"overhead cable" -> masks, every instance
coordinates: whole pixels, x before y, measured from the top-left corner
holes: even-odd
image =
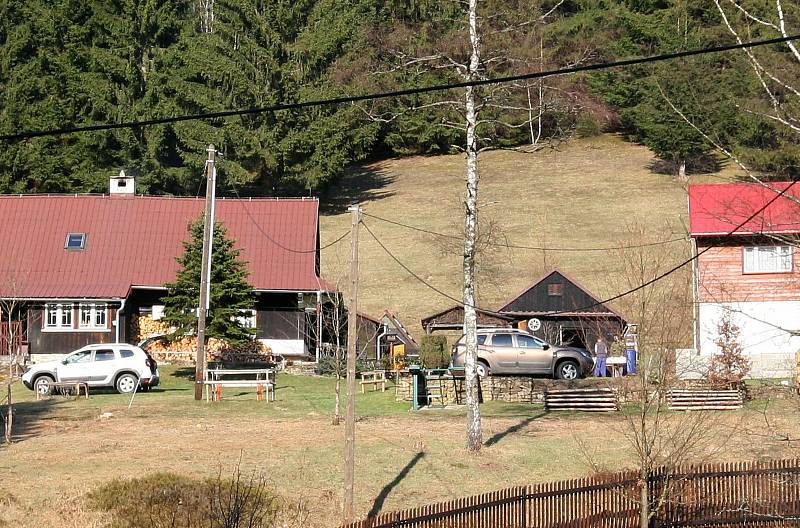
[[[701,251],[653,278],[631,289],[599,301],[577,308],[566,310],[547,312],[548,317],[566,313],[570,313],[586,311],[591,309],[622,298],[637,292],[671,275],[696,260],[702,255],[717,246],[717,244],[710,244]],[[450,295],[429,283],[408,267],[386,247],[369,228],[367,224],[362,221],[362,225],[388,256],[413,277],[427,287],[446,298],[456,302],[460,307],[469,306],[464,304],[462,300]],[[796,179],[779,192],[761,207],[723,236],[730,236],[735,234],[765,210],[773,203],[786,194],[796,183],[797,183]],[[471,306],[475,310],[486,314],[504,316],[505,314],[492,310],[481,308],[477,306]],[[757,233],[749,232],[741,234],[759,234]]]
[[[14,141],[39,137],[52,136],[97,131],[142,127],[188,121],[220,118],[268,113],[290,110],[384,99],[449,90],[460,88],[499,84],[541,78],[663,61],[686,57],[778,44],[800,39],[800,35],[791,35],[777,38],[722,46],[710,47],[622,60],[507,76],[454,83],[441,84],[361,95],[346,96],[242,109],[200,113],[115,123],[109,123],[19,132],[10,134],[0,135],[0,141]]]
[[[489,241],[482,243],[489,246],[502,247],[512,249],[518,249],[533,250],[549,252],[593,252],[632,249],[662,245],[682,241],[686,241],[686,237],[678,237],[667,240],[638,244],[616,246],[584,248],[572,247],[557,247],[531,246]],[[464,236],[442,233],[411,225],[363,212],[362,215],[387,223],[395,225],[411,230],[424,233],[435,236],[461,240]]]

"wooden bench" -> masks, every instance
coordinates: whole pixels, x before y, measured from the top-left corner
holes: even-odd
[[[367,386],[374,386],[376,391],[380,384],[381,392],[385,392],[386,384],[386,376],[385,371],[379,370],[377,371],[365,371],[361,373],[361,392],[364,393]]]
[[[275,401],[275,371],[272,369],[214,369],[206,371],[206,378],[204,382],[206,397],[206,401],[221,401],[223,387],[240,388],[256,388],[258,401],[264,401],[264,392],[266,389],[267,401]],[[220,379],[223,377],[233,375],[239,376],[246,375],[254,375],[256,379]]]
[[[46,396],[51,396],[58,393],[64,395],[66,390],[73,391],[76,398],[79,398],[82,390],[86,399],[89,399],[89,387],[87,383],[83,382],[51,382],[49,385],[49,394],[43,394],[38,391],[35,391],[37,400],[41,399]]]

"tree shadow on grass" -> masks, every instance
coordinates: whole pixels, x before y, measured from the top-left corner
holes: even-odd
[[[381,511],[385,502],[392,490],[402,482],[408,474],[425,455],[425,452],[418,452],[401,470],[390,483],[383,487],[380,492],[374,500],[371,508],[367,515],[368,518],[377,516]]]
[[[69,400],[56,397],[52,397],[47,399],[35,401],[27,401],[14,403],[13,408],[12,443],[18,443],[42,435],[46,427],[47,422],[57,410],[58,406]],[[5,420],[0,425],[0,432],[4,437],[5,431]],[[4,417],[7,416],[7,406],[3,405],[0,409]],[[4,446],[8,444],[0,444],[0,446]]]
[[[195,381],[195,376],[196,370],[194,366],[190,366],[178,368],[169,375],[172,377],[188,380]]]
[[[393,182],[395,178],[388,170],[371,165],[355,167],[349,171],[336,182],[332,183],[322,195],[320,201],[321,214],[330,215],[343,213],[349,205],[356,203],[364,203],[393,196],[394,193],[383,189],[388,185]]]
[[[540,413],[529,417],[510,427],[494,435],[487,440],[484,445],[488,447],[492,446],[498,443],[507,436],[519,432],[535,420],[544,416],[547,412],[540,412]]]

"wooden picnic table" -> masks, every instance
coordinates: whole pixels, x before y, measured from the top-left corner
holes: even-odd
[[[266,390],[268,401],[275,401],[275,389],[276,377],[274,369],[218,369],[207,369],[204,383],[206,395],[206,400],[220,401],[222,397],[222,387],[229,387],[242,388],[255,387],[257,390],[257,397],[258,401],[263,401],[263,391]],[[255,376],[255,378],[243,379],[221,379],[226,376]]]
[[[41,394],[38,390],[35,391],[37,401],[45,396],[52,396],[58,393],[62,395],[67,395],[65,391],[69,390],[70,392],[74,390],[75,397],[79,398],[82,390],[86,399],[89,399],[89,385],[85,382],[74,381],[70,382],[51,382],[49,385],[49,395]]]
[[[373,371],[363,371],[361,374],[361,392],[365,394],[365,386],[373,386],[377,390],[379,385],[382,392],[385,392],[386,384],[386,372],[383,370],[377,370]]]

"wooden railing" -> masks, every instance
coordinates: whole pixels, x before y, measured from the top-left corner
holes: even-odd
[[[18,353],[22,340],[22,323],[19,321],[12,321],[9,332],[9,322],[0,322],[0,355],[4,356],[9,354],[10,349],[14,353]],[[12,347],[9,347],[9,342],[12,338],[13,337]]]
[[[382,514],[347,525],[343,528],[393,528],[397,527],[456,528],[635,528],[639,526],[639,504],[641,487],[635,471],[511,488],[406,510]],[[658,468],[647,481],[654,514],[649,525],[654,528],[702,526],[729,527],[739,526],[792,527],[800,526],[800,460],[778,460],[765,462],[745,462],[701,465],[676,468]]]

